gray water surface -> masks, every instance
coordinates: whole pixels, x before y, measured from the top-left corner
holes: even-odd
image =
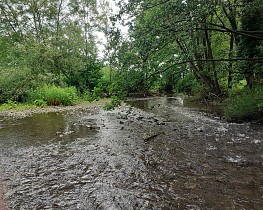
[[[262,126],[258,125],[228,123],[191,108],[185,107],[184,102],[181,98],[171,97],[159,97],[161,98],[138,99],[128,102],[128,104],[107,112],[100,109],[64,112],[65,113],[36,114],[31,117],[20,119],[0,118],[0,168],[6,188],[6,196],[10,209],[20,210],[25,209],[81,209],[85,210],[102,209],[197,209],[262,209],[263,201],[263,135]]]

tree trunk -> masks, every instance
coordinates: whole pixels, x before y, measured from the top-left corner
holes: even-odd
[[[212,73],[211,80],[213,90],[212,91],[214,94],[219,95],[221,94],[221,90],[218,82],[218,78],[217,74],[216,67],[213,54],[211,43],[211,37],[209,35],[208,30],[205,30],[205,35],[207,51],[207,58],[211,60],[211,69]]]
[[[233,62],[234,61],[229,61],[228,68],[228,88],[231,89],[232,87],[232,76],[233,66]],[[233,58],[233,54],[234,42],[234,36],[232,33],[230,37],[229,57],[230,60]]]

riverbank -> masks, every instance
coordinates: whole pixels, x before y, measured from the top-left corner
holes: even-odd
[[[224,119],[229,122],[234,122],[238,123],[249,122],[259,124],[263,124],[263,119],[262,100],[257,100],[253,105],[251,97],[249,100],[252,104],[246,104],[242,108],[242,102],[238,103],[232,100],[228,99],[210,99],[210,100],[193,97],[185,96],[165,96],[171,98],[176,98],[180,101],[180,103],[189,108],[193,108],[205,113],[215,116],[221,119]],[[22,118],[30,116],[34,114],[49,113],[58,113],[68,111],[78,110],[96,107],[105,107],[106,110],[114,108],[114,100],[109,98],[105,98],[97,101],[87,102],[89,101],[84,101],[80,102],[75,105],[71,106],[51,106],[39,107],[32,105],[27,105],[23,106],[18,105],[6,110],[0,111],[0,116],[5,117]],[[151,96],[141,98],[152,98],[154,97],[159,98],[156,96],[150,97]],[[132,97],[127,100],[128,101],[134,99]],[[116,99],[118,103],[122,102],[118,99]]]
[[[104,105],[110,101],[110,99],[100,99],[102,100],[89,102],[85,101],[81,102],[76,105],[72,106],[54,106],[40,107],[36,107],[23,110],[16,110],[15,108],[13,109],[8,110],[0,111],[0,116],[5,117],[22,118],[32,116],[33,114],[50,113],[55,113],[53,112],[59,113],[61,112],[79,110],[92,108],[97,107],[99,108],[104,106]]]

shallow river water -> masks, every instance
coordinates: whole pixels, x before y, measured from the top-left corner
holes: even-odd
[[[137,99],[112,111],[105,111],[100,108],[90,108],[60,113],[36,114],[30,117],[19,119],[4,117],[0,118],[0,172],[4,186],[4,195],[9,209],[20,210],[42,209],[83,210],[93,210],[167,209],[188,209],[194,210],[213,209],[217,210],[248,209],[261,210],[263,205],[263,134],[262,125],[228,123],[224,121],[193,108],[184,107],[182,98],[170,97]]]

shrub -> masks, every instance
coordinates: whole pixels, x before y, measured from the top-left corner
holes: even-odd
[[[185,93],[191,95],[193,95],[200,92],[203,88],[199,83],[193,74],[194,73],[187,73],[184,78],[179,79],[175,85],[175,90],[180,93]]]
[[[103,108],[106,110],[110,110],[115,108],[121,105],[121,99],[119,97],[115,96],[114,96],[110,99],[112,100],[108,103],[106,103],[106,104]]]
[[[263,112],[263,92],[262,87],[258,87],[252,90],[245,90],[242,92],[238,94],[234,95],[231,96],[222,103],[223,113],[227,120],[232,121],[246,121],[255,119],[256,120],[261,120],[262,122]]]
[[[47,105],[52,106],[64,105],[66,106],[70,105],[74,105],[77,99],[78,99],[77,92],[76,88],[72,87],[62,88],[63,87],[49,86],[44,86],[44,87],[31,91],[28,95],[28,100],[34,103],[36,102],[39,103],[42,101],[47,103]]]
[[[43,107],[47,105],[45,101],[41,99],[38,99],[34,101],[34,105],[36,105],[38,107]]]
[[[33,84],[31,76],[31,73],[29,69],[20,67],[22,68],[10,68],[0,69],[0,73],[1,77],[0,78],[0,103],[8,102],[7,101],[8,99],[16,101],[21,102],[25,101],[26,96],[29,90],[32,88]]]
[[[92,96],[93,100],[99,100],[99,99],[102,94],[102,89],[99,87],[94,87],[93,91],[92,92]]]
[[[92,93],[88,92],[81,94],[81,98],[82,100],[91,102],[95,100]]]
[[[29,91],[27,95],[27,101],[34,104],[35,102],[35,101],[39,100],[43,100],[43,102],[45,97],[44,94],[44,89],[42,88],[37,88],[37,89]]]

